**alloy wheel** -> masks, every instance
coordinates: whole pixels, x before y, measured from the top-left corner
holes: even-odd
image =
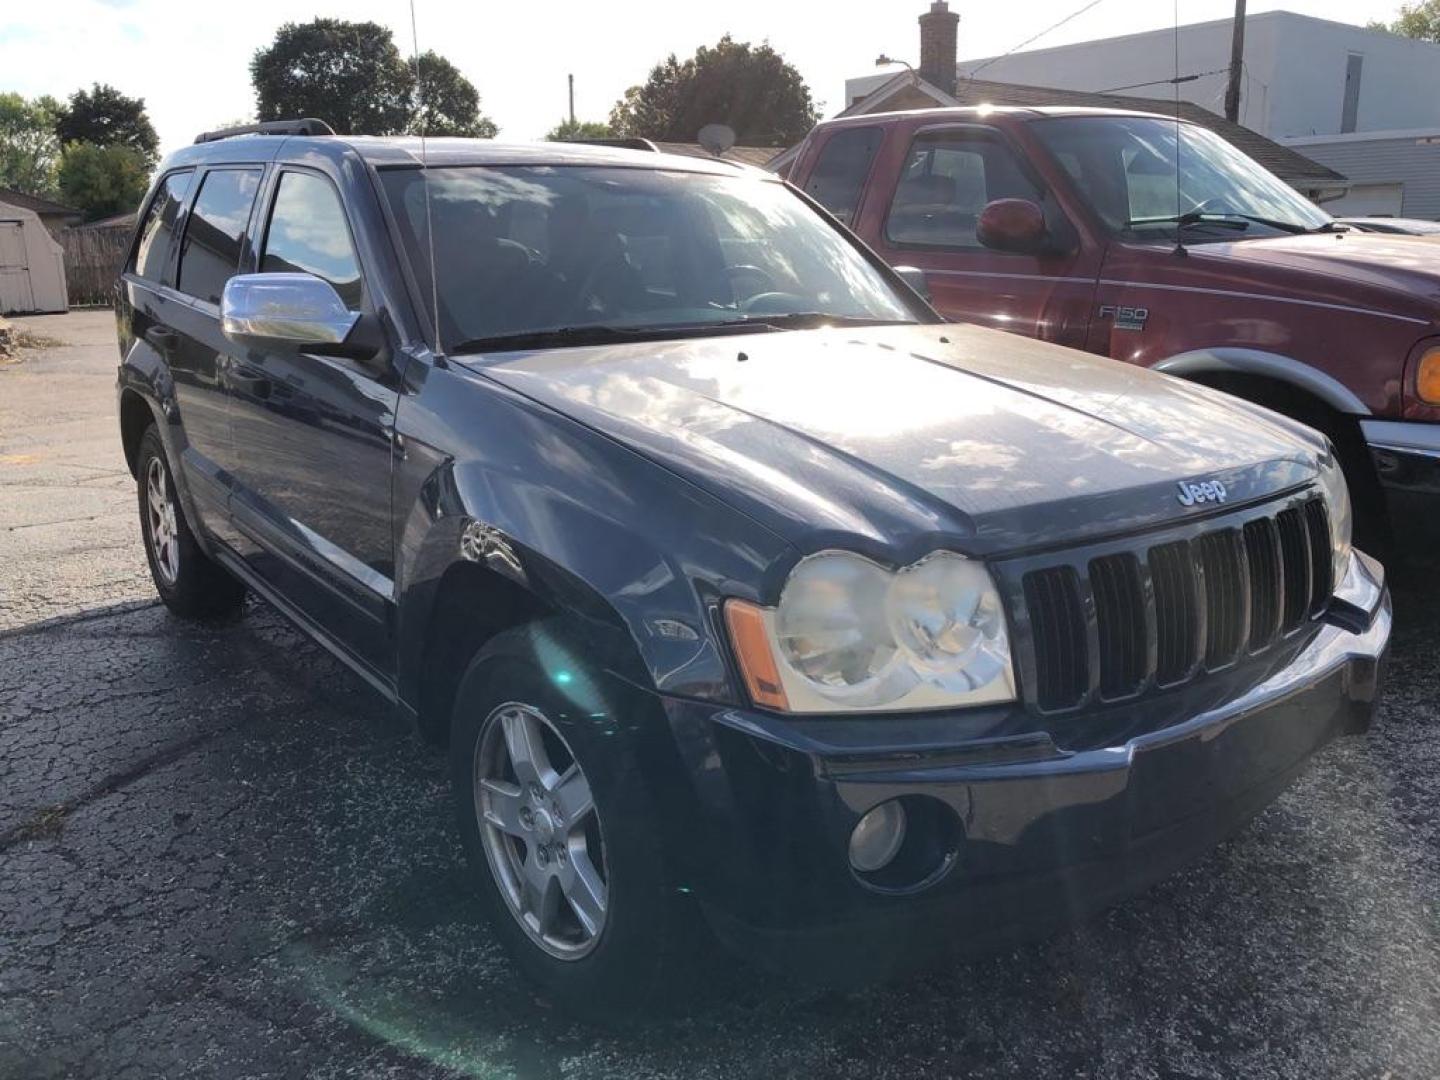
[[[588,780],[571,750],[552,722],[537,707],[509,702],[496,708],[486,720],[474,754],[473,778],[476,813],[489,868],[507,906],[533,943],[558,960],[579,960],[597,945],[605,924],[609,899],[608,876],[599,818]]]
[[[148,534],[157,571],[167,585],[175,585],[180,571],[179,535],[176,507],[169,494],[169,486],[165,463],[159,456],[151,458],[146,475],[146,502]]]

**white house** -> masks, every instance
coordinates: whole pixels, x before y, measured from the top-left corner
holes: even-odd
[[[1440,45],[1285,11],[1273,11],[1247,16],[1239,122],[1348,177],[1353,191],[1326,207],[1334,212],[1440,217],[1439,144],[1425,139],[1440,139]],[[1229,18],[1179,27],[1179,83],[1175,85],[1175,33],[1170,28],[957,62],[960,84],[970,78],[1076,91],[1105,92],[1161,99],[1173,96],[1177,85],[1182,99],[1222,114],[1233,28]],[[891,75],[873,74],[846,81],[847,104],[871,92]],[[963,24],[958,35],[964,52]]]

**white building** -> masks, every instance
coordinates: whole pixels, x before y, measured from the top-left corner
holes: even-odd
[[[1379,213],[1440,219],[1440,45],[1285,11],[1274,11],[1247,16],[1239,122],[1345,175],[1355,185],[1350,193],[1326,207],[1334,213]],[[1175,91],[1175,30],[1163,29],[1074,44],[1021,51],[1005,57],[959,60],[958,77],[1069,90],[1169,98]],[[1232,21],[1225,19],[1179,27],[1179,96],[1218,114],[1222,112],[1231,49]],[[851,103],[891,77],[882,73],[846,81],[846,102]],[[964,53],[964,24],[959,31],[960,52]]]

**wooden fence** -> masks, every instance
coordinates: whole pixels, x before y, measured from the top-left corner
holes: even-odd
[[[62,233],[60,240],[63,247],[69,302],[71,306],[96,304],[107,305],[113,303],[113,288],[128,251],[133,225],[127,222],[120,224],[70,228]]]

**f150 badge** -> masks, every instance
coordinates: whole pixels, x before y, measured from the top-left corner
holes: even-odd
[[[1112,318],[1114,329],[1127,330],[1143,330],[1148,319],[1148,308],[1107,304],[1100,307],[1099,314],[1101,318]]]
[[[1179,482],[1177,486],[1178,490],[1177,499],[1184,506],[1189,507],[1209,502],[1224,503],[1227,497],[1226,485],[1219,481],[1204,481],[1202,482]]]

